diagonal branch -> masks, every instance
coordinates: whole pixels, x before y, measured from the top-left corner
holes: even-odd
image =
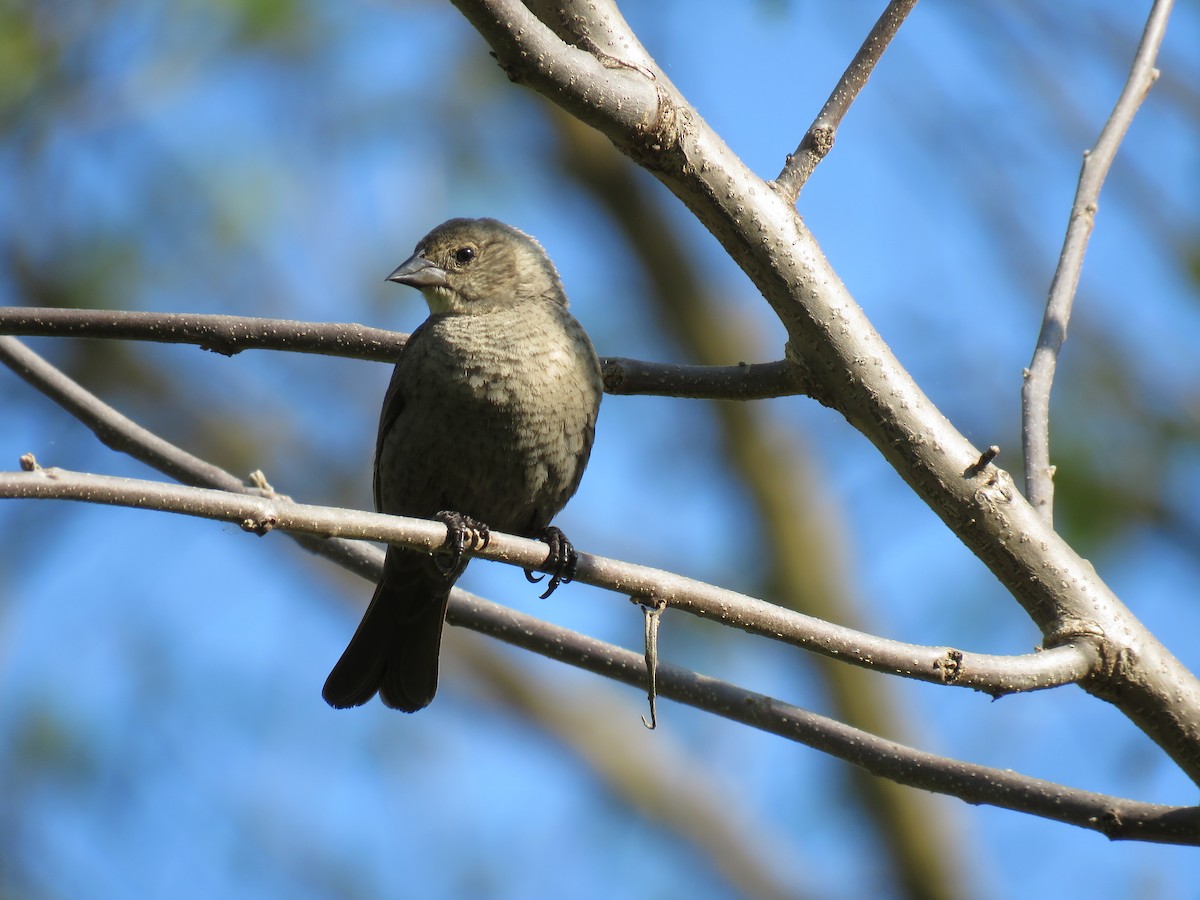
[[[660,695],[817,749],[901,784],[959,797],[967,802],[1011,809],[1101,832],[1110,838],[1194,845],[1200,844],[1200,807],[1172,807],[1126,800],[1066,787],[1007,770],[950,760],[872,735],[811,712],[669,664],[660,664],[657,677]],[[553,625],[535,631],[535,618],[456,591],[449,621],[492,635],[515,645],[642,689],[645,684],[645,663],[641,655]]]
[[[1053,468],[1050,463],[1049,440],[1049,417],[1050,397],[1058,355],[1067,336],[1068,325],[1087,247],[1094,225],[1101,188],[1123,139],[1135,115],[1159,74],[1154,66],[1174,0],[1156,0],[1151,10],[1127,80],[1111,114],[1092,149],[1085,153],[1062,250],[1052,282],[1041,328],[1030,366],[1026,371],[1022,392],[1022,426],[1026,498],[1048,524],[1053,520]]]
[[[834,146],[838,127],[896,33],[918,0],[891,0],[840,79],[822,109],[805,134],[795,152],[788,156],[784,167],[774,183],[790,204],[795,204],[804,185],[815,169]]]
[[[991,464],[980,466],[981,453],[940,412],[900,363],[831,266],[792,203],[751,171],[711,128],[658,67],[614,65],[563,43],[553,32],[513,0],[453,0],[486,39],[509,79],[530,87],[605,134],[621,150],[653,174],[689,207],[755,284],[788,332],[788,359],[802,360],[812,378],[812,396],[842,413],[876,448],[924,501],[1009,590],[1043,632],[1047,645],[1091,636],[1101,645],[1103,667],[1081,686],[1115,705],[1200,784],[1200,682],[1114,594],[1092,567],[1019,495],[1009,474]],[[625,31],[611,3],[595,0],[605,11],[609,34]]]

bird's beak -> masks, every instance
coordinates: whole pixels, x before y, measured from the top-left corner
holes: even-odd
[[[421,289],[436,287],[447,287],[447,272],[419,254],[414,254],[390,274],[385,280]]]

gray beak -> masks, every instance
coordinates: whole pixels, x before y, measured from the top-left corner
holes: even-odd
[[[447,275],[446,271],[418,254],[414,254],[390,274],[385,280],[421,289],[432,287],[447,287]]]

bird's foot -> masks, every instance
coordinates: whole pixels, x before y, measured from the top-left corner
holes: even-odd
[[[457,573],[461,567],[464,553],[468,551],[481,550],[486,548],[490,540],[490,530],[487,525],[455,511],[441,511],[434,517],[446,525],[447,535],[444,547],[433,554],[434,561],[441,573],[448,577]]]
[[[544,568],[548,571],[536,575],[530,570],[525,570],[525,577],[532,583],[540,582],[548,573],[550,577],[546,590],[539,599],[547,599],[561,584],[570,583],[574,579],[577,563],[577,554],[573,546],[562,531],[554,526],[548,526],[539,538],[549,546],[547,559]]]

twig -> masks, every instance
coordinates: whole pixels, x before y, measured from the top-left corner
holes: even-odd
[[[1052,282],[1041,328],[1029,368],[1025,372],[1022,394],[1022,426],[1026,498],[1048,524],[1053,520],[1053,468],[1050,463],[1049,440],[1049,418],[1050,396],[1059,352],[1067,336],[1068,325],[1087,247],[1094,224],[1101,188],[1121,143],[1137,111],[1158,76],[1154,66],[1174,0],[1156,0],[1151,10],[1127,80],[1112,112],[1092,149],[1085,152],[1063,246]]]
[[[866,84],[874,68],[918,0],[892,0],[878,20],[832,92],[822,109],[805,134],[795,152],[789,156],[775,184],[791,204],[795,203],[802,188],[817,166],[833,147],[839,125],[860,91]]]
[[[1016,657],[975,654],[951,648],[909,644],[855,631],[677,574],[580,552],[574,580],[625,594],[654,597],[660,603],[755,634],[820,653],[871,670],[939,684],[977,689],[995,696],[1054,687],[1086,678],[1096,662],[1095,653],[1082,641]],[[33,498],[83,501],[183,514],[231,522],[257,535],[277,530],[311,537],[386,541],[426,551],[437,550],[445,540],[445,525],[435,521],[294,503],[285,497],[229,492],[134,479],[73,472],[51,467],[28,472],[0,472],[0,498]],[[527,569],[540,569],[546,562],[544,543],[492,531],[486,548],[469,550],[470,555]]]
[[[55,336],[119,339],[195,345],[231,356],[248,349],[294,351],[393,363],[408,335],[349,323],[325,323],[219,315],[24,307],[0,307],[0,335]],[[624,395],[657,395],[683,398],[750,400],[805,394],[808,390],[802,367],[782,361],[716,367],[659,363],[612,357],[602,359],[606,392]]]

